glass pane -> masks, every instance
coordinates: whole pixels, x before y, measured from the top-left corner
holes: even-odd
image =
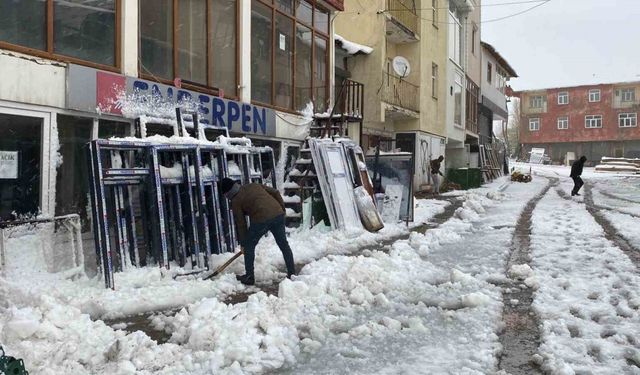
[[[301,21],[308,25],[312,25],[313,13],[313,7],[305,0],[296,0],[296,18]]]
[[[324,33],[329,33],[329,13],[326,11],[322,9],[316,8],[315,13],[315,22],[314,27],[318,30]]]
[[[314,95],[316,112],[322,113],[326,111],[328,103],[327,90],[328,81],[327,78],[327,57],[328,59],[327,40],[316,36],[315,41],[315,49],[314,85]]]
[[[275,73],[275,86],[276,92],[275,105],[286,108],[292,108],[292,90],[293,60],[293,21],[287,17],[277,13],[276,18],[276,50]]]
[[[58,168],[56,178],[56,201],[55,212],[56,216],[71,214],[79,214],[84,228],[88,227],[89,221],[87,207],[89,202],[87,181],[89,173],[86,152],[86,145],[91,139],[93,119],[59,115],[57,117],[58,133],[60,144],[59,152],[62,157],[63,162]]]
[[[462,124],[462,78],[460,75],[456,75],[454,91],[454,106],[455,104],[454,113],[454,123],[460,125]]]
[[[90,0],[54,0],[54,52],[60,54],[106,65],[115,65],[115,0],[104,0],[100,1]]]
[[[42,120],[38,118],[0,114],[0,150],[5,154],[5,161],[1,167],[3,177],[0,181],[0,221],[16,219],[16,215],[35,215],[39,212],[41,168],[41,134]],[[7,157],[14,160],[17,155],[17,163],[6,161]]]
[[[278,9],[291,15],[293,15],[293,0],[275,0],[276,5]]]
[[[272,55],[272,10],[256,0],[252,1],[252,12],[251,59],[251,78],[252,76],[251,92],[252,100],[258,101],[269,104],[272,104],[272,77],[271,73]]]
[[[98,134],[98,138],[105,139],[116,137],[122,138],[130,135],[129,130],[130,123],[119,122],[108,120],[99,120]]]
[[[141,72],[161,78],[174,79],[173,66],[173,30],[172,23],[173,15],[172,0],[140,0],[139,10],[140,26],[140,55]]]
[[[177,27],[179,38],[179,50],[178,55],[179,77],[185,80],[207,85],[207,79],[206,71],[207,63],[207,35],[206,4],[206,0],[182,0],[178,2],[179,4],[179,23]]]
[[[6,42],[18,45],[42,50],[46,49],[46,4],[44,0],[23,0],[19,1],[9,0],[0,0],[0,40]]]
[[[223,89],[226,95],[237,96],[236,68],[237,48],[237,15],[236,10],[237,4],[237,0],[213,0],[212,4],[211,17],[212,18],[211,49],[213,56],[213,64],[211,68],[211,74],[214,86]]]
[[[296,75],[295,108],[299,110],[304,109],[311,100],[311,79],[312,75],[311,64],[311,54],[312,34],[311,29],[298,24],[296,26]]]

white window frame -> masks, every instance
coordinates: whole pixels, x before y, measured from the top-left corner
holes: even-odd
[[[621,101],[624,102],[634,102],[635,100],[635,89],[633,88],[623,88],[625,89],[621,89]],[[628,98],[627,99],[627,94],[630,94]]]
[[[620,128],[624,128],[637,127],[637,113],[619,113],[618,118],[618,124]]]
[[[540,118],[530,118],[529,121],[529,131],[539,131],[540,129]],[[537,126],[532,126],[535,124]]]
[[[544,105],[544,99],[543,95],[532,95],[530,98],[530,107],[534,109],[542,109]],[[537,104],[538,100],[539,102],[539,106],[533,104]]]
[[[598,128],[602,128],[602,115],[585,115],[585,128],[592,129]]]
[[[567,130],[569,127],[569,117],[567,116],[562,116],[557,118],[557,128],[560,130]]]
[[[2,106],[0,102],[0,113],[8,115],[23,116],[41,119],[41,133],[40,170],[40,186],[39,207],[42,215],[47,216],[54,216],[55,208],[56,165],[51,157],[52,154],[57,152],[55,148],[58,142],[52,142],[52,132],[57,139],[57,129],[56,114],[51,112]]]
[[[601,90],[599,89],[590,89],[588,93],[588,98],[589,102],[600,102],[601,100]]]
[[[558,93],[558,97],[557,104],[560,105],[565,105],[569,104],[569,93],[565,91],[564,92],[560,92]]]

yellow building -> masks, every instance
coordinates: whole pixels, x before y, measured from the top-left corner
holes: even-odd
[[[398,149],[415,153],[415,176],[414,183],[416,190],[429,183],[429,161],[444,154],[446,137],[447,66],[448,0],[345,0],[345,12],[338,13],[334,21],[336,40],[353,54],[342,57],[336,52],[336,82],[341,78],[349,78],[364,84],[364,121],[360,142],[365,150],[371,150],[378,145],[384,150]],[[353,44],[372,48],[347,48]]]

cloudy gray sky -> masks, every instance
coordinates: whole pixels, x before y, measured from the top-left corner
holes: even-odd
[[[553,0],[526,13],[502,21],[490,22],[486,21],[510,15],[530,8],[538,3],[494,6],[487,5],[518,1],[514,0],[482,0],[482,39],[494,46],[516,71],[520,77],[511,81],[511,86],[517,90],[595,83],[640,80],[640,0]]]

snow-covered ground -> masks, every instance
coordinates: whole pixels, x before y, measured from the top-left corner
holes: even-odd
[[[533,307],[540,320],[541,346],[535,359],[548,373],[640,374],[640,302],[638,269],[614,243],[608,241],[581,199],[562,198],[556,189],[568,192],[571,188],[567,167],[533,166],[533,182],[507,184],[505,178],[473,191],[452,193],[463,202],[452,218],[437,227],[384,247],[379,242],[409,233],[404,225],[388,225],[381,233],[309,231],[292,233],[291,244],[298,264],[306,264],[294,281],[285,280],[281,254],[270,237],[262,241],[257,249],[256,272],[257,283],[278,289],[278,296],[268,295],[255,287],[246,288],[232,275],[243,271],[240,261],[213,282],[191,279],[175,281],[170,276],[179,270],[139,269],[116,274],[116,290],[105,290],[100,278],[71,281],[46,272],[31,243],[38,238],[23,237],[7,251],[8,268],[0,274],[0,342],[11,356],[23,358],[31,374],[153,374],[232,374],[255,373],[325,374],[496,374],[501,348],[503,292],[507,284],[506,265],[517,221],[527,202],[544,190],[550,177],[559,183],[547,192],[533,212],[530,266],[513,267],[510,272],[521,274],[535,290]],[[591,186],[594,203],[628,242],[639,249],[637,233],[640,196],[639,177],[606,175],[586,169],[584,178]],[[159,344],[140,331],[132,333],[110,327],[99,319],[178,308],[178,313],[155,316],[154,325],[172,335],[168,343]],[[417,200],[416,224],[428,221],[450,203],[437,200]],[[254,292],[245,303],[229,304],[224,302],[229,295]],[[230,257],[226,254],[215,259],[220,264]]]

